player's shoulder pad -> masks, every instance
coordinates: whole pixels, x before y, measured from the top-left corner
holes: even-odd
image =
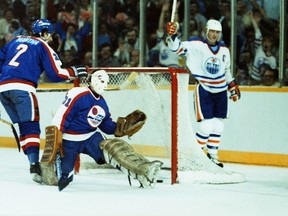
[[[90,93],[90,90],[89,92],[88,88],[84,87],[74,87],[69,90],[67,92],[68,95],[73,96],[79,95]]]

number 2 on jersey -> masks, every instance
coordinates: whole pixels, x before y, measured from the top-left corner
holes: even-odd
[[[21,55],[28,49],[28,45],[24,44],[20,44],[17,48],[18,51],[14,56],[9,63],[10,66],[14,66],[17,67],[20,63],[16,61],[20,55]]]

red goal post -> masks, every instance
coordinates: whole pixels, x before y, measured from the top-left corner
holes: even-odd
[[[171,184],[179,182],[180,175],[193,174],[188,178],[195,178],[193,180],[210,183],[219,183],[240,182],[244,180],[241,174],[236,173],[236,176],[220,168],[210,161],[197,144],[193,130],[192,125],[193,118],[190,117],[190,110],[194,107],[188,107],[188,102],[194,98],[188,95],[189,79],[189,71],[185,69],[165,67],[111,67],[107,68],[99,67],[94,68],[90,68],[90,72],[101,69],[106,70],[109,75],[109,81],[107,90],[103,95],[109,107],[113,119],[116,120],[120,116],[125,116],[136,109],[139,109],[147,114],[147,120],[143,128],[129,139],[125,137],[120,138],[127,141],[134,149],[138,153],[144,156],[155,158],[166,161],[165,166],[171,170]],[[108,138],[114,138],[107,135],[103,135]],[[76,80],[75,86],[79,85]],[[79,168],[74,171],[79,172]]]

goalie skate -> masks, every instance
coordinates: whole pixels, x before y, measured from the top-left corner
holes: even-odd
[[[163,164],[161,161],[151,161],[153,162],[149,162],[143,165],[143,169],[146,170],[145,175],[143,176],[137,176],[137,179],[140,183],[141,187],[154,187],[157,181],[157,176],[159,171],[160,171]]]

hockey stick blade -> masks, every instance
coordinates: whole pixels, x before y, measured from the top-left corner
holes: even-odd
[[[128,77],[119,87],[120,90],[123,89],[127,88],[138,76],[138,73],[134,71],[128,76]]]
[[[19,153],[21,150],[19,138],[16,130],[13,124],[3,119],[0,119],[1,122],[11,127],[13,134],[17,144],[18,149]]]
[[[122,84],[118,86],[116,84],[116,86],[114,85],[109,87],[104,90],[107,91],[116,91],[125,89],[138,77],[138,73],[134,71],[128,76],[128,77]]]

